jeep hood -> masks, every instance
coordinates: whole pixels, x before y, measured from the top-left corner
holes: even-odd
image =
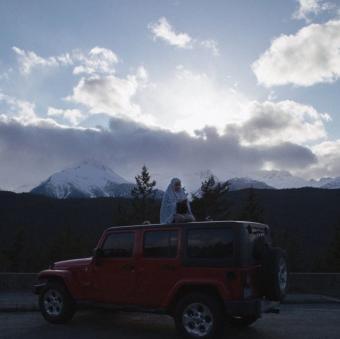
[[[78,267],[86,266],[90,264],[92,259],[91,257],[89,258],[75,259],[63,261],[59,261],[54,263],[53,265],[53,269],[57,269],[57,270],[73,268]]]

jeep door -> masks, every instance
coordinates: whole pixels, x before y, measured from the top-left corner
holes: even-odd
[[[108,233],[101,246],[102,254],[93,264],[94,299],[98,302],[117,304],[127,304],[131,302],[131,298],[135,287],[135,246],[137,235],[137,231],[113,231]]]
[[[173,227],[168,229],[166,228],[162,229],[144,230],[142,233],[141,250],[140,248],[141,255],[138,259],[137,281],[136,285],[135,300],[138,305],[155,308],[159,307],[162,301],[168,294],[171,289],[177,281],[180,269],[179,249],[180,233],[180,229],[174,229]]]

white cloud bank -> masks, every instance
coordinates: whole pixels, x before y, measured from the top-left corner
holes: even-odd
[[[26,51],[14,46],[12,50],[16,53],[19,64],[19,68],[22,73],[28,75],[34,68],[39,67],[56,67],[66,65],[72,65],[73,61],[70,54],[66,53],[59,56],[55,56],[44,58],[38,55],[32,51]]]
[[[246,144],[275,144],[283,142],[293,142],[299,144],[303,144],[327,139],[327,134],[325,129],[324,122],[330,120],[329,115],[317,112],[313,107],[295,102],[291,100],[285,100],[277,102],[268,101],[262,102],[254,101],[249,104],[247,108],[249,115],[249,119],[240,124],[236,125],[231,124],[226,126],[227,133],[234,133]]]
[[[24,127],[33,127],[52,128],[69,129],[86,130],[86,129],[78,125],[78,119],[82,119],[85,113],[75,109],[67,109],[65,110],[49,107],[46,117],[39,116],[36,112],[36,108],[35,103],[13,97],[0,92],[0,122],[4,124],[18,124]],[[72,126],[66,123],[64,124],[58,122],[53,118],[57,116],[63,116],[66,122],[70,122]],[[86,128],[89,130],[99,130],[96,128]]]
[[[142,114],[140,106],[133,100],[137,92],[142,89],[148,77],[146,70],[142,67],[139,67],[135,74],[128,75],[124,78],[112,74],[106,75],[93,75],[81,78],[77,84],[73,89],[72,95],[65,97],[66,101],[85,106],[88,111],[88,114],[95,114],[104,113],[113,117],[121,117],[147,123],[150,117],[146,114]]]
[[[309,22],[311,21],[310,16],[313,15],[317,15],[321,13],[322,12],[330,10],[334,8],[334,4],[320,0],[297,0],[298,4],[299,5],[297,9],[293,14],[293,18],[299,20],[306,20],[304,21]]]
[[[304,169],[300,169],[296,174],[301,175],[308,177],[312,177],[316,178],[323,177],[340,177],[340,139],[336,140],[327,140],[323,142],[317,144],[310,148],[314,155],[315,154],[317,161]]]
[[[56,123],[53,119],[46,118],[41,118],[36,114],[35,109],[35,104],[25,100],[20,100],[14,97],[4,94],[0,92],[0,103],[2,107],[6,107],[0,110],[0,121],[4,123],[8,123],[12,122],[14,123],[18,123],[24,126],[30,126],[28,125],[37,126],[43,126],[60,127],[64,127]]]
[[[177,33],[170,23],[165,17],[161,17],[155,22],[148,25],[149,30],[152,32],[154,41],[160,39],[171,45],[176,47],[181,48],[191,49],[197,46],[199,46],[210,50],[215,57],[220,55],[217,41],[211,39],[203,40],[193,39],[189,34],[185,33]]]
[[[119,62],[117,55],[112,50],[96,46],[93,48],[86,54],[78,50],[74,50],[69,53],[65,53],[58,56],[52,56],[45,58],[32,51],[26,51],[16,47],[13,48],[18,60],[20,72],[25,75],[29,75],[34,69],[55,67],[54,68],[65,66],[74,66],[73,73],[76,74],[89,74],[100,73],[111,74],[115,73],[115,65]]]
[[[40,118],[40,122],[60,124],[81,128],[82,122],[93,115],[102,114],[172,131],[176,132],[187,131],[193,138],[209,132],[209,128],[214,128],[220,136],[226,133],[234,135],[245,145],[255,144],[262,145],[289,142],[301,144],[326,140],[327,136],[325,124],[330,118],[328,114],[317,112],[313,107],[290,100],[279,101],[269,100],[263,102],[251,100],[240,91],[224,82],[205,73],[197,72],[178,66],[172,75],[156,82],[152,81],[144,67],[140,67],[134,72],[125,76],[115,75],[115,67],[119,60],[117,55],[109,49],[94,47],[87,55],[79,51],[67,53],[72,61],[73,73],[82,75],[73,88],[72,93],[64,99],[75,107],[66,108],[48,107],[47,117]],[[21,114],[14,116],[22,122],[37,123],[38,119],[35,113],[30,116]],[[30,67],[45,67],[47,64],[34,62]],[[21,51],[22,55],[37,55],[36,53]],[[46,60],[60,60],[65,59],[53,56]]]
[[[331,119],[327,113],[320,113],[312,107],[291,100],[262,102],[249,100],[243,93],[204,73],[193,72],[179,66],[171,77],[155,83],[149,81],[144,68],[140,68],[136,73],[123,78],[112,75],[83,77],[73,89],[73,93],[66,99],[74,104],[81,104],[87,111],[84,115],[104,113],[112,117],[117,117],[176,132],[186,131],[192,136],[196,136],[208,126],[214,128],[221,135],[227,132],[237,136],[243,144],[273,144],[283,142],[303,143],[324,140],[327,136],[324,123]],[[66,118],[65,114],[60,112],[60,116]],[[76,111],[77,118],[73,120],[74,124],[79,117]],[[74,115],[71,110],[69,114]]]
[[[117,56],[112,50],[104,48],[98,47],[93,47],[89,52],[87,56],[82,53],[78,52],[74,52],[74,59],[80,63],[80,65],[76,66],[73,71],[74,74],[79,74],[83,73],[88,74],[100,73],[109,74],[113,74],[115,71],[115,66],[119,61]]]
[[[77,108],[63,108],[49,107],[46,117],[39,117],[34,110],[34,104],[0,94],[0,103],[5,102],[9,109],[0,111],[0,128],[3,135],[0,147],[7,150],[0,159],[3,163],[8,162],[7,169],[2,171],[2,179],[10,172],[10,167],[16,167],[10,155],[18,153],[18,158],[23,157],[29,164],[26,170],[32,170],[37,159],[44,159],[52,153],[39,146],[51,143],[53,138],[55,155],[53,164],[59,168],[45,166],[44,174],[59,169],[73,161],[82,160],[83,154],[90,152],[92,157],[111,163],[113,167],[123,173],[132,173],[145,162],[164,177],[172,172],[171,163],[180,162],[184,172],[178,173],[189,178],[189,174],[210,168],[221,178],[242,173],[246,175],[270,163],[275,169],[319,173],[323,167],[336,169],[338,161],[334,150],[331,160],[316,148],[312,150],[305,144],[320,142],[322,146],[328,144],[325,124],[330,118],[327,113],[321,113],[310,106],[290,100],[280,101],[268,100],[264,102],[250,100],[243,93],[224,82],[205,73],[192,71],[179,66],[170,77],[153,83],[143,66],[125,76],[116,76],[115,69],[118,59],[114,52],[106,49],[95,48],[78,64],[72,64],[73,73],[82,74],[65,102],[71,102]],[[88,116],[103,113],[113,118],[109,132],[104,129],[86,129],[80,125]],[[14,147],[17,143],[16,138],[27,144],[24,154]],[[47,67],[42,63],[35,63],[33,67]],[[39,137],[29,142],[35,132]],[[79,65],[84,68],[74,71]],[[32,147],[32,152],[27,152],[28,147]],[[64,125],[53,120],[63,121]],[[167,161],[163,160],[166,151]],[[25,177],[21,171],[19,176]]]
[[[161,17],[157,22],[149,24],[149,28],[153,34],[155,40],[160,39],[167,42],[171,45],[181,48],[192,48],[192,38],[188,34],[184,33],[176,33],[171,25],[165,17]]]
[[[73,126],[77,126],[85,117],[84,113],[78,109],[60,109],[52,107],[49,107],[48,110],[47,115],[51,117],[61,117],[67,121]]]
[[[299,86],[310,86],[318,83],[327,82],[333,82],[340,78],[340,20],[331,20],[324,24],[312,24],[304,27],[295,34],[291,35],[283,35],[273,40],[269,49],[256,61],[252,64],[252,69],[256,76],[259,83],[267,87],[274,86],[291,84]]]

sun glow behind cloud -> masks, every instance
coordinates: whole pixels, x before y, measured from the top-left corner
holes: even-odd
[[[182,66],[178,66],[172,76],[156,83],[149,83],[136,99],[143,111],[154,117],[154,123],[163,128],[169,129],[173,131],[185,131],[192,135],[195,135],[195,130],[204,128],[206,126],[213,126],[217,128],[218,132],[222,133],[226,124],[240,122],[247,118],[248,114],[244,108],[249,101],[244,95],[227,84],[220,81],[206,74],[187,70]]]
[[[21,52],[18,59],[20,72],[29,66],[29,72],[25,71],[23,75],[28,76],[33,67],[68,67],[76,81],[68,96],[64,98],[63,108],[57,107],[48,107],[47,112],[48,121],[63,126],[84,128],[82,123],[92,116],[100,114],[144,124],[150,128],[159,128],[173,132],[185,132],[194,137],[205,137],[206,133],[230,134],[241,140],[244,145],[286,142],[296,142],[301,143],[325,139],[326,133],[324,124],[331,119],[327,113],[320,113],[312,107],[290,100],[282,101],[268,100],[264,102],[253,100],[235,86],[230,85],[227,81],[207,73],[189,69],[181,65],[177,66],[167,77],[155,80],[142,65],[128,75],[117,75],[116,69],[119,58],[114,51],[100,47],[94,47],[87,54],[78,50],[67,53],[73,63],[57,62],[61,57],[51,56],[44,58],[34,52],[15,49]],[[36,125],[37,114],[31,120]],[[26,117],[25,124],[30,123]]]

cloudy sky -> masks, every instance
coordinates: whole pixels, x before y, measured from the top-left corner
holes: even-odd
[[[340,175],[340,0],[304,0],[241,0],[216,1],[201,0],[89,1],[83,0],[61,1],[0,1],[0,188],[18,190],[36,185],[54,172],[89,159],[102,162],[130,181],[144,163],[148,166],[162,188],[172,176],[179,176],[191,186],[198,184],[203,174],[210,170],[222,180],[235,176],[250,176],[263,170],[284,170],[306,178],[316,178]]]

